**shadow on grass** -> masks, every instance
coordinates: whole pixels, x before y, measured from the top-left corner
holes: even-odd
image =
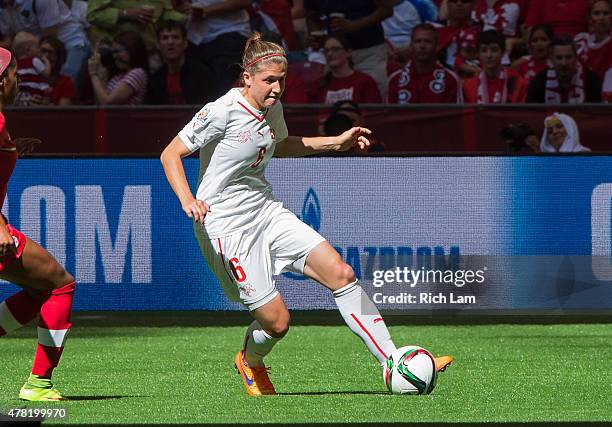
[[[135,396],[121,395],[117,395],[115,396],[66,396],[68,402],[71,401],[81,401],[104,400],[110,400],[126,398],[131,398],[148,397],[150,396]]]
[[[305,396],[314,395],[312,396],[321,395],[390,395],[390,393],[382,391],[319,391],[317,392],[285,392],[277,393],[277,395],[281,395],[290,396],[294,395],[297,396]]]

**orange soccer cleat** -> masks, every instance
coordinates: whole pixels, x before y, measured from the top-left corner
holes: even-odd
[[[235,357],[234,362],[235,367],[241,375],[247,392],[250,396],[271,395],[275,395],[276,393],[274,387],[269,378],[268,373],[269,368],[265,367],[266,366],[252,368],[247,365],[244,360],[243,350],[240,350]]]
[[[444,356],[436,357],[434,358],[435,362],[436,370],[438,372],[444,372],[448,366],[450,366],[454,359],[452,356]]]

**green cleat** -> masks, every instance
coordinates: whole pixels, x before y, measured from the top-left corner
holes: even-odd
[[[30,401],[55,401],[68,400],[62,396],[58,390],[53,387],[50,379],[45,378],[41,378],[33,374],[32,373],[18,394],[20,399]]]

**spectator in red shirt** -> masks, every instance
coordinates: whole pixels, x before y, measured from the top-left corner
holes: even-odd
[[[551,26],[555,35],[570,34],[573,38],[577,33],[588,31],[588,12],[590,0],[530,0],[527,15],[525,21],[525,26],[530,27],[541,23],[545,23]]]
[[[75,84],[71,77],[60,73],[66,58],[66,51],[62,42],[54,36],[46,36],[41,41],[41,46],[40,50],[42,55],[46,57],[51,66],[51,74],[48,80],[51,86],[51,92],[50,96],[52,104],[60,106],[72,105],[77,96]]]
[[[147,104],[172,104],[176,105],[185,104],[204,104],[212,100],[213,94],[216,90],[213,86],[215,82],[215,75],[213,70],[206,65],[190,57],[185,54],[188,44],[186,27],[181,23],[174,21],[166,21],[157,28],[158,45],[163,62],[162,67],[150,76],[147,92]]]
[[[413,28],[411,43],[412,58],[402,69],[395,72],[389,77],[388,102],[402,104],[435,103],[446,103],[463,104],[463,95],[460,80],[456,74],[442,65],[436,58],[437,32],[432,24],[419,24]]]
[[[524,21],[527,10],[527,6],[524,0],[478,0],[476,11],[476,15],[477,21],[482,22],[484,31],[492,29],[496,30],[503,34],[506,38],[506,42],[507,50],[510,51],[513,44],[520,36],[521,29],[520,24]]]
[[[575,38],[578,54],[582,62],[597,73],[598,77],[603,80],[606,72],[612,65],[612,0],[595,0],[591,5],[589,16],[589,21],[590,33],[579,33]]]
[[[374,79],[378,86],[381,94],[385,93],[387,80],[387,49],[385,45],[383,28],[381,22],[385,19],[393,15],[393,0],[304,0],[304,5],[309,33],[312,37],[315,31],[324,31],[331,36],[340,35],[348,39],[353,50],[353,63],[355,70],[368,74]]]
[[[528,103],[537,103],[556,104],[561,103],[580,104],[586,102],[601,102],[601,82],[595,73],[580,63],[577,55],[576,46],[572,37],[568,35],[556,38],[551,42],[551,54],[550,58],[552,66],[536,75],[530,84],[527,99]]]
[[[448,19],[446,25],[438,28],[438,51],[441,52],[441,60],[447,65],[457,71],[461,71],[460,68],[455,68],[457,58],[460,57],[459,51],[462,43],[465,39],[475,38],[480,31],[480,27],[472,24],[471,19],[472,14],[475,9],[476,0],[448,0],[447,5]]]
[[[365,103],[382,103],[382,98],[374,79],[367,74],[354,70],[351,64],[351,48],[348,39],[341,36],[330,36],[324,41],[323,49],[328,66],[330,70],[321,81],[315,83],[311,91],[311,102],[333,104],[338,101],[350,100],[360,104]]]
[[[480,64],[478,58],[478,52],[476,46],[477,33],[473,32],[466,32],[460,41],[459,52],[455,60],[455,63],[453,68],[462,79],[466,78],[473,77],[480,73]]]
[[[491,104],[520,103],[524,102],[527,92],[528,84],[513,68],[502,66],[502,58],[505,46],[505,41],[502,34],[494,30],[488,30],[480,34],[477,40],[477,46],[480,62],[483,70],[479,76],[468,79],[464,82],[464,92],[466,103]]]
[[[554,37],[552,29],[548,24],[537,24],[531,28],[528,42],[530,54],[519,59],[512,65],[514,69],[529,82],[534,78],[536,74],[546,69],[551,65],[549,60],[550,50],[550,45]]]

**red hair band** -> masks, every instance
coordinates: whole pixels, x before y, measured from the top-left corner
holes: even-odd
[[[247,64],[245,68],[249,68],[250,67],[256,63],[265,59],[267,59],[273,57],[282,56],[280,57],[285,57],[285,54],[275,53],[271,53],[273,54],[268,54],[254,60],[248,64]]]

